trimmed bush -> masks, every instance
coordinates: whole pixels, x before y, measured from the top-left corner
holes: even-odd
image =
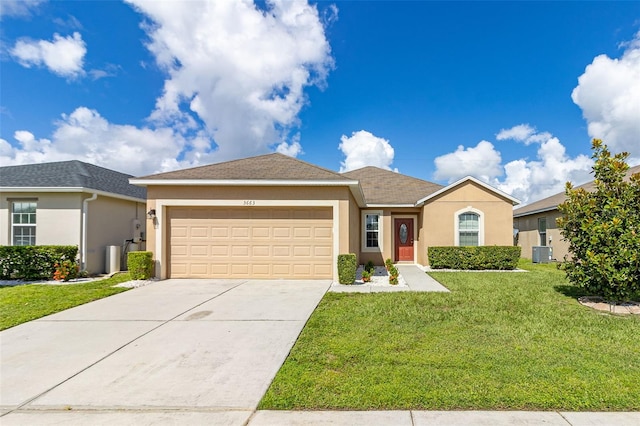
[[[339,284],[354,284],[356,277],[356,273],[357,267],[356,256],[353,252],[348,254],[339,254],[337,259],[338,265]]]
[[[512,270],[516,268],[521,254],[521,247],[507,246],[465,246],[463,247],[429,247],[428,251],[429,265],[434,269],[486,270]]]
[[[389,284],[393,285],[397,285],[398,284],[398,280],[399,272],[396,267],[395,265],[391,264],[391,265],[388,270],[389,276]]]
[[[76,262],[78,251],[78,246],[0,246],[0,279],[17,279],[30,280],[51,279],[56,269],[54,265],[67,261]]]
[[[130,276],[132,280],[145,280],[151,278],[153,273],[153,256],[152,252],[146,251],[137,251],[127,253],[127,265]]]

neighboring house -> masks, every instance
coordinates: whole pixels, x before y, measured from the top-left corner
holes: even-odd
[[[569,243],[564,240],[558,227],[556,221],[561,215],[557,207],[567,199],[564,191],[517,209],[513,210],[514,228],[517,233],[518,245],[522,247],[522,257],[532,259],[533,246],[550,246],[552,250],[552,259],[563,260],[569,253]],[[625,179],[629,179],[632,174],[640,173],[640,165],[629,168]],[[577,187],[590,191],[595,190],[595,185],[592,181]]]
[[[399,262],[427,264],[427,247],[432,246],[477,245],[512,245],[512,209],[516,199],[471,177],[467,177],[446,187],[382,169],[369,167],[341,174],[280,154],[276,153],[244,159],[132,179],[131,183],[147,187],[148,208],[153,215],[153,226],[148,227],[148,249],[154,252],[157,277],[190,278],[260,278],[337,279],[337,255],[355,252],[361,264],[369,260],[381,266],[387,257]]]
[[[0,245],[77,245],[82,269],[92,273],[105,273],[105,247],[109,245],[123,246],[128,239],[144,239],[146,223],[146,189],[129,184],[129,175],[78,161],[59,162],[0,167]]]

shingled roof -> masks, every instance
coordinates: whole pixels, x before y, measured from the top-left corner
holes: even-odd
[[[559,204],[563,203],[567,199],[564,191],[543,199],[542,199],[520,208],[514,210],[513,215],[515,217],[519,217],[531,214],[539,213],[547,211],[555,210]],[[629,168],[624,178],[627,180],[635,173],[640,173],[640,165]],[[593,180],[582,185],[578,186],[578,188],[582,188],[588,191],[593,191],[595,188],[595,184]]]
[[[402,205],[414,205],[419,200],[444,188],[442,185],[426,181],[379,168],[370,166],[359,169],[343,173],[344,176],[359,181],[366,201],[369,204]]]
[[[0,167],[0,187],[13,188],[83,188],[121,195],[146,200],[146,189],[129,183],[130,175],[90,164],[76,160],[69,161],[10,166]]]
[[[318,181],[350,181],[347,177],[333,171],[278,153],[273,153],[209,165],[140,177],[134,180],[247,180]]]

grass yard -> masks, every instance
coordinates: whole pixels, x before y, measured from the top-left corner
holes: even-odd
[[[581,291],[569,285],[555,265],[536,265],[523,261],[521,266],[530,273],[432,273],[434,277],[452,291],[448,294],[430,293],[327,294],[315,311],[260,404],[259,409],[423,409],[440,410],[463,409],[518,410],[640,410],[640,317],[616,316],[582,307],[576,300]]]
[[[128,273],[114,275],[108,279],[80,284],[56,285],[30,284],[11,287],[0,287],[0,331],[50,314],[65,310],[75,306],[99,299],[128,290],[128,288],[112,287],[116,284],[130,280]]]

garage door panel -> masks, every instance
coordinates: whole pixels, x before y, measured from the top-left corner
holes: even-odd
[[[310,257],[311,255],[311,247],[309,246],[297,246],[293,247],[293,253],[295,258],[297,259],[301,257]]]
[[[287,258],[291,257],[291,248],[288,246],[273,246],[273,256],[276,257],[287,257]]]
[[[169,208],[169,276],[174,277],[276,278],[331,278],[333,273],[333,225],[332,208],[235,208],[196,207],[192,208]]]
[[[252,238],[255,239],[261,238],[265,238],[269,239],[270,237],[270,228],[268,227],[252,227]]]
[[[312,234],[312,230],[308,227],[295,227],[293,231],[294,231],[293,234],[294,238],[298,239],[302,238],[306,238],[306,239],[310,238]]]
[[[189,265],[189,270],[190,274],[200,276],[207,276],[208,274],[208,263],[199,263],[191,262]]]
[[[271,257],[271,253],[270,246],[253,246],[252,249],[252,256],[255,257]]]
[[[239,227],[235,226],[231,228],[231,236],[234,238],[247,238],[250,236],[250,232],[248,227]]]
[[[210,252],[210,247],[206,245],[203,246],[199,245],[191,245],[190,248],[190,255],[193,257],[209,257],[210,255],[209,250]]]
[[[249,276],[249,265],[245,263],[234,263],[230,265],[231,270],[231,274],[243,277],[245,277]]]
[[[235,245],[231,247],[231,257],[247,258],[249,257],[250,247],[249,245]]]
[[[192,226],[189,233],[190,238],[209,238],[209,227],[199,226]]]

